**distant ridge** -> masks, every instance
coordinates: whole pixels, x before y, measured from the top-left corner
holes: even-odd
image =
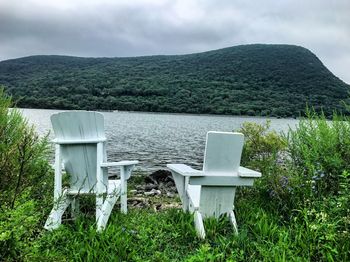
[[[32,56],[2,61],[0,63],[0,85],[4,85],[6,90],[18,100],[18,106],[35,108],[124,110],[162,112],[195,113],[274,116],[285,117],[298,116],[304,112],[307,103],[318,111],[323,110],[328,116],[334,110],[342,110],[342,100],[347,99],[349,86],[332,74],[312,52],[302,47],[290,45],[274,45],[254,44],[230,47],[196,54],[150,56],[123,58],[87,58],[64,56]]]

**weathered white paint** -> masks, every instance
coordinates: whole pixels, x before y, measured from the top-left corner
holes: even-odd
[[[67,208],[72,202],[72,198],[67,194],[67,190],[64,190],[58,199],[54,202],[54,206],[48,217],[44,227],[49,230],[52,230],[57,228],[60,226],[63,213],[64,213]]]
[[[98,230],[104,230],[111,212],[116,201],[121,196],[122,205],[121,209],[123,213],[127,213],[127,180],[138,161],[131,161],[107,162],[106,147],[106,141],[104,129],[104,122],[103,115],[96,112],[72,111],[70,112],[64,112],[52,115],[51,120],[54,131],[56,137],[53,141],[56,147],[55,160],[55,174],[54,207],[46,221],[45,228],[51,230],[57,228],[61,223],[61,218],[63,213],[70,204],[72,205],[72,212],[75,216],[79,209],[77,196],[81,194],[96,194],[96,221]],[[121,175],[120,180],[108,180],[108,167],[119,167]],[[62,192],[62,164],[65,171],[69,176],[69,187]]]
[[[222,214],[228,215],[236,234],[237,232],[237,225],[234,213],[234,199],[237,186],[252,186],[255,178],[261,177],[261,173],[240,166],[241,155],[243,147],[244,137],[242,133],[220,132],[209,131],[207,135],[203,169],[202,171],[196,170],[184,164],[168,164],[167,167],[171,170],[183,207],[184,211],[194,212],[195,227],[199,238],[205,238],[205,231],[203,223],[203,218],[210,217],[218,218]]]
[[[194,220],[195,226],[197,233],[197,234],[200,238],[205,239],[206,233],[205,235],[205,230],[203,220],[203,218],[200,212],[196,211],[194,213]]]

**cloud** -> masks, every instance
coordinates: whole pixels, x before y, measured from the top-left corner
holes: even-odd
[[[259,1],[247,0],[230,1],[170,0],[159,1],[153,0],[117,0],[72,0],[50,1],[26,0],[0,0],[0,60],[36,54],[61,54],[79,56],[130,56],[164,54],[181,54],[205,51],[235,45],[251,43],[281,43],[301,45],[313,51],[331,71],[346,82],[350,83],[350,47],[350,1],[346,0],[329,1],[325,0],[311,0],[307,1],[291,0],[276,1],[272,0]]]

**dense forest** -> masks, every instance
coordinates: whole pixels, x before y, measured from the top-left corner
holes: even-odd
[[[341,110],[343,106],[342,101],[347,98],[349,86],[332,74],[313,53],[302,47],[290,45],[268,45],[256,44],[231,47],[207,52],[184,55],[132,57],[128,58],[85,58],[62,56],[32,56],[0,62],[0,85],[4,86],[7,93],[11,94],[17,102],[17,106],[31,108],[126,110],[135,111],[168,112],[274,116],[287,117],[298,116],[304,112],[306,105],[314,107],[316,111],[322,110],[329,116],[334,109]]]

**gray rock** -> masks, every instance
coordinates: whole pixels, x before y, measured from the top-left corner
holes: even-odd
[[[158,185],[154,184],[146,184],[143,189],[146,191],[154,189],[158,189]]]
[[[174,196],[176,195],[170,192],[168,192],[166,193],[167,197],[172,198],[176,197]]]
[[[168,182],[172,182],[174,185],[174,181],[173,179],[170,171],[166,170],[158,170],[156,171],[150,175],[144,178],[146,183],[158,184],[162,182],[164,183]]]
[[[144,195],[149,196],[160,195],[161,193],[161,191],[160,190],[152,189],[151,191],[145,192],[144,191]]]

